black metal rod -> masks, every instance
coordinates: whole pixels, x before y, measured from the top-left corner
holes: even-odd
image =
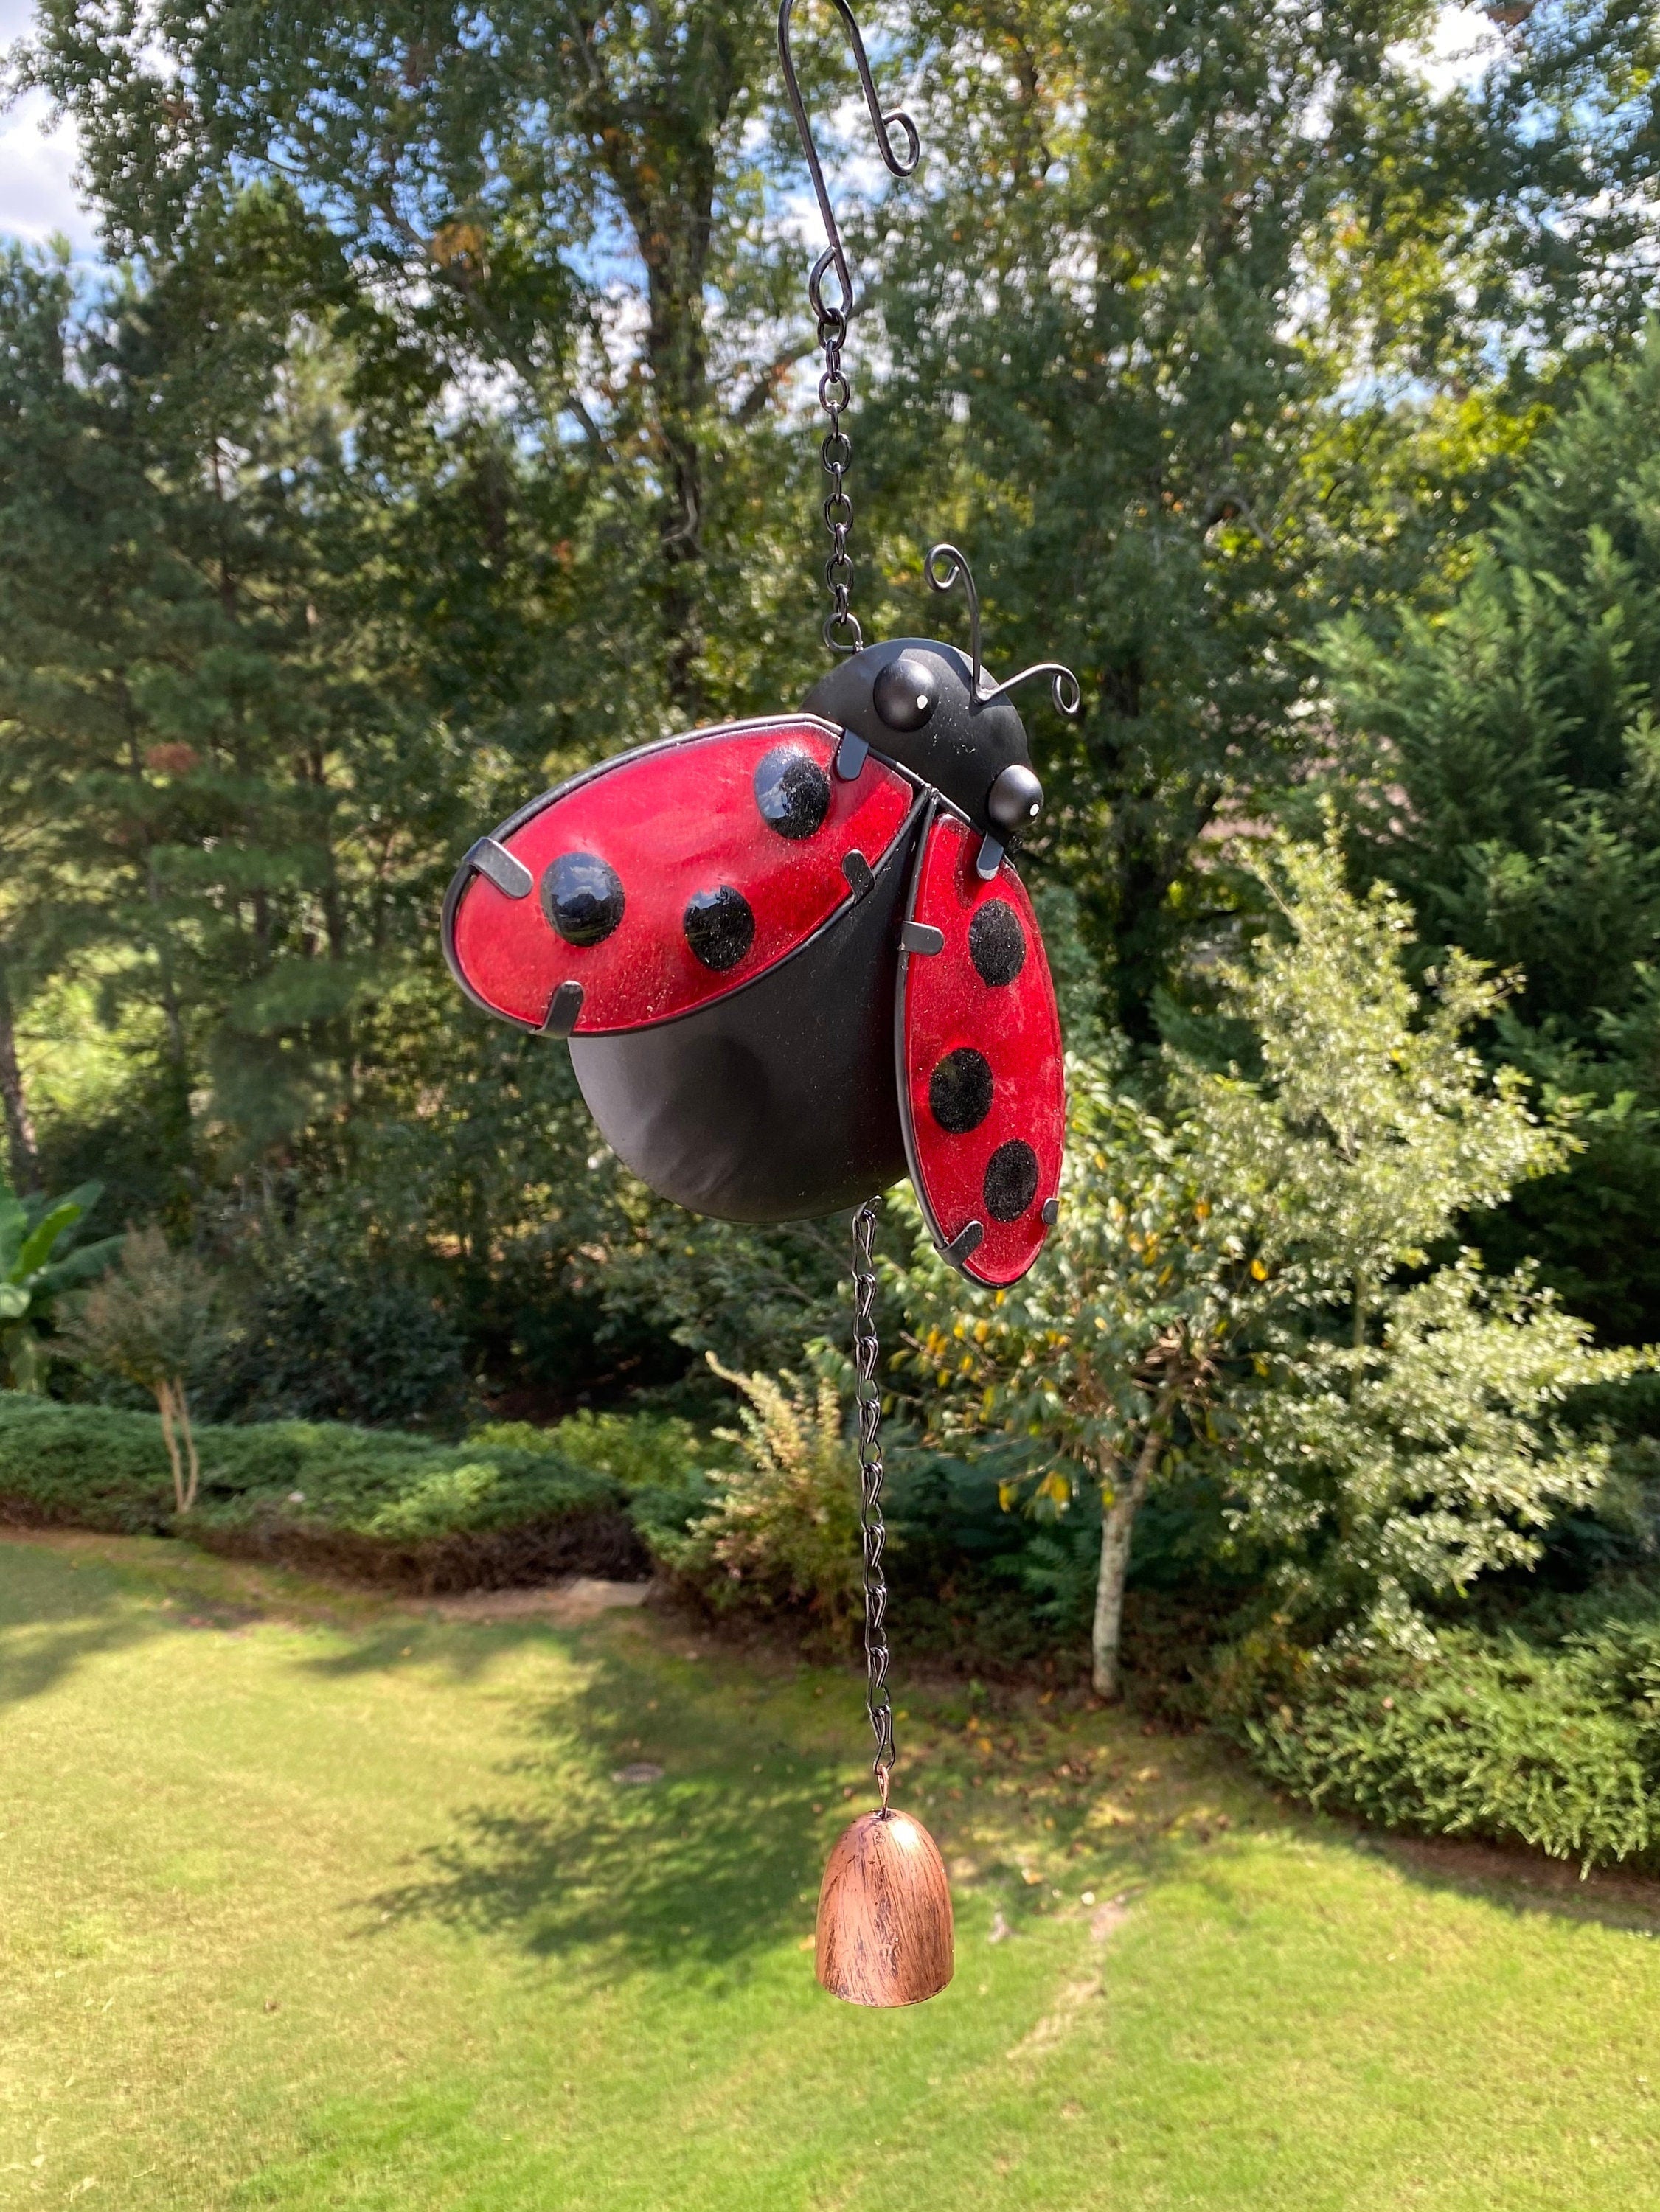
[[[809,277],[809,297],[816,319],[839,315],[844,323],[855,311],[854,289],[846,253],[800,91],[790,46],[790,21],[795,0],[781,0],[778,21],[778,43],[787,94],[802,144],[828,243]],[[884,116],[856,18],[848,0],[830,0],[848,33],[855,66],[883,161],[891,174],[903,179],[914,173],[920,154],[920,140],[913,122],[902,109]],[[840,294],[839,301],[828,307],[822,293],[823,276],[834,266]],[[903,157],[895,151],[891,131],[902,128],[908,143],[908,153]]]

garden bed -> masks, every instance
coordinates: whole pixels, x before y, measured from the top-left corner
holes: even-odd
[[[344,1425],[293,1422],[198,1429],[202,1490],[193,1511],[177,1514],[159,1419],[143,1413],[8,1395],[0,1400],[0,1519],[27,1526],[76,1526],[113,1533],[185,1535],[205,1548],[426,1593],[507,1587],[579,1573],[618,1578],[646,1576],[650,1560],[631,1519],[624,1483],[553,1450],[483,1441],[452,1445]]]

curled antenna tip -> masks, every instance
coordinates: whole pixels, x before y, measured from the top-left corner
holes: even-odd
[[[982,626],[977,592],[968,561],[958,548],[943,540],[930,548],[925,558],[925,573],[931,588],[938,592],[947,592],[960,580],[968,602],[970,621],[974,695],[978,694],[982,672]]]
[[[981,704],[1007,693],[1036,677],[1047,675],[1051,678],[1051,696],[1057,711],[1068,719],[1077,716],[1081,706],[1081,688],[1074,673],[1062,664],[1043,663],[1031,665],[982,696]]]
[[[967,560],[953,544],[943,541],[931,547],[926,556],[925,568],[930,586],[937,592],[949,591],[959,575],[969,574]]]

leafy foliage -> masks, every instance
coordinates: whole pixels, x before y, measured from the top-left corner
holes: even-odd
[[[195,1376],[213,1356],[224,1323],[223,1291],[210,1272],[191,1252],[173,1250],[159,1229],[131,1231],[121,1243],[119,1264],[83,1296],[60,1332],[64,1352],[94,1369],[149,1390],[161,1382],[179,1383]]]
[[[1511,1632],[1492,1639],[1468,1631],[1444,1631],[1430,1653],[1316,1675],[1293,1705],[1282,1699],[1247,1715],[1238,1725],[1261,1771],[1295,1796],[1327,1809],[1348,1812],[1389,1828],[1522,1843],[1587,1866],[1655,1856],[1660,1835],[1660,1625],[1644,1616],[1572,1638],[1554,1649]]]
[[[1298,1306],[1347,1305],[1357,1334],[1365,1334],[1374,1285],[1402,1269],[1424,1267],[1433,1245],[1471,1207],[1494,1205],[1516,1182],[1548,1172],[1565,1158],[1564,1130],[1537,1118],[1518,1072],[1504,1067],[1491,1082],[1468,1036],[1502,1003],[1503,988],[1459,949],[1415,992],[1406,969],[1413,915],[1382,886],[1361,901],[1348,894],[1336,840],[1319,845],[1275,842],[1255,870],[1280,924],[1261,936],[1250,957],[1217,965],[1220,1016],[1248,1030],[1255,1066],[1217,1071],[1189,1060],[1177,1067],[1176,1099],[1192,1110],[1197,1173],[1250,1222],[1256,1275]]]
[[[1487,1285],[1472,1253],[1433,1264],[1462,1216],[1561,1163],[1566,1133],[1534,1115],[1517,1071],[1503,1067],[1490,1082],[1468,1033],[1499,1003],[1497,986],[1456,950],[1420,997],[1407,980],[1410,915],[1380,885],[1362,902],[1347,894],[1336,842],[1279,848],[1262,872],[1289,930],[1266,937],[1252,960],[1220,969],[1224,1012],[1250,1025],[1260,1073],[1182,1065],[1176,1092],[1189,1106],[1196,1175],[1245,1231],[1262,1292],[1251,1376],[1234,1394],[1231,1480],[1242,1501],[1240,1525],[1280,1555],[1279,1588],[1329,1626],[1365,1620],[1380,1634],[1410,1636],[1421,1599],[1462,1590],[1479,1573],[1538,1557],[1538,1534],[1555,1511],[1593,1496],[1607,1474],[1607,1451],[1559,1418],[1569,1393],[1633,1373],[1634,1357],[1591,1350],[1589,1329],[1536,1291],[1525,1273]]]
[[[58,1200],[19,1198],[0,1178],[0,1351],[6,1358],[12,1388],[32,1391],[40,1388],[46,1356],[41,1344],[40,1326],[51,1320],[56,1298],[94,1277],[112,1258],[121,1241],[112,1237],[72,1250],[81,1221],[100,1198],[101,1186],[88,1182]]]
[[[468,1441],[475,1446],[551,1452],[612,1479],[626,1496],[630,1519],[652,1553],[666,1557],[687,1528],[712,1503],[712,1486],[705,1468],[719,1451],[683,1418],[640,1412],[626,1414],[584,1409],[547,1428],[526,1422],[492,1422],[473,1431]]]
[[[710,1357],[715,1372],[743,1395],[738,1431],[717,1430],[719,1441],[737,1448],[736,1463],[710,1470],[711,1506],[679,1537],[659,1538],[659,1553],[718,1608],[799,1607],[833,1638],[843,1636],[860,1607],[857,1465],[836,1382],[828,1372],[811,1384],[794,1374],[742,1376],[720,1367]]]
[[[72,112],[117,276],[82,284],[53,255],[12,252],[0,274],[0,708],[5,717],[0,1077],[14,1152],[62,1182],[104,1176],[116,1212],[210,1247],[313,1233],[333,1261],[429,1289],[459,1334],[467,1374],[549,1401],[671,1381],[703,1348],[743,1369],[788,1366],[824,1328],[843,1263],[835,1239],[668,1226],[595,1147],[561,1052],[503,1035],[453,999],[432,926],[447,872],[477,830],[568,769],[706,713],[763,712],[801,694],[815,661],[800,244],[789,209],[801,175],[763,21],[710,0],[568,22],[511,9],[465,25],[417,8],[108,11],[46,0],[17,70]],[[976,552],[998,665],[1062,653],[1085,678],[1079,729],[1038,728],[1051,806],[1033,872],[1072,889],[1094,957],[1084,995],[1149,1045],[1159,988],[1230,895],[1202,856],[1211,830],[1301,772],[1318,673],[1298,650],[1336,601],[1376,605],[1449,568],[1523,453],[1570,355],[1617,345],[1633,322],[1631,237],[1652,185],[1651,30],[1637,15],[1550,5],[1508,26],[1484,82],[1433,88],[1414,53],[1428,5],[1114,9],[1087,20],[1027,0],[1011,9],[923,8],[883,25],[883,77],[909,73],[927,159],[903,193],[842,192],[865,297],[854,354],[862,608],[869,630],[923,622],[917,540],[948,528]],[[848,82],[839,27],[801,26],[808,100],[827,118]],[[302,1377],[246,1371],[244,1403],[301,1407]],[[407,1387],[356,1403],[334,1379],[329,1409],[413,1419]],[[456,1417],[448,1355],[425,1419]]]
[[[60,1333],[65,1352],[90,1369],[150,1390],[155,1397],[171,1466],[177,1511],[187,1514],[198,1502],[199,1467],[188,1397],[189,1382],[211,1358],[226,1328],[222,1287],[191,1251],[172,1249],[160,1229],[131,1231],[123,1243],[119,1265],[88,1292]]]
[[[36,1400],[0,1403],[0,1510],[14,1519],[130,1531],[177,1530],[211,1547],[418,1588],[441,1589],[543,1580],[558,1573],[637,1573],[642,1558],[617,1482],[555,1452],[482,1445],[443,1446],[423,1439],[335,1425],[285,1421],[201,1429],[202,1491],[192,1511],[182,1513],[163,1480],[161,1425],[147,1415]]]
[[[313,1243],[277,1251],[252,1278],[240,1310],[237,1334],[214,1366],[204,1402],[217,1417],[350,1421],[368,1425],[459,1431],[471,1407],[472,1394],[459,1332],[431,1293],[386,1264],[369,1266],[355,1251],[337,1256]]]
[[[1365,862],[1412,899],[1430,945],[1455,944],[1522,978],[1492,1037],[1499,1058],[1557,1092],[1584,1100],[1579,1158],[1520,1199],[1481,1234],[1510,1263],[1534,1253],[1553,1284],[1603,1329],[1627,1340],[1660,1333],[1660,1293],[1647,1231],[1660,1188],[1654,970],[1660,939],[1656,795],[1660,787],[1660,630],[1655,617],[1660,550],[1655,507],[1660,404],[1660,332],[1651,331],[1631,361],[1590,374],[1572,405],[1541,435],[1456,596],[1448,606],[1407,611],[1373,631],[1353,620],[1329,637],[1325,661],[1347,737],[1342,764],[1355,845]]]
[[[913,1357],[950,1431],[991,1422],[1039,1443],[1034,1504],[1061,1515],[1086,1488],[1104,1501],[1094,1635],[1097,1687],[1110,1694],[1134,1519],[1151,1486],[1184,1468],[1216,1472],[1230,1490],[1237,1533],[1277,1559],[1274,1584],[1315,1641],[1338,1630],[1410,1637],[1423,1600],[1463,1589],[1477,1573],[1534,1559],[1552,1514],[1594,1496],[1608,1470],[1607,1449],[1560,1418],[1569,1392],[1633,1372],[1633,1355],[1592,1351],[1588,1331],[1523,1279],[1486,1286],[1471,1255],[1434,1264],[1461,1214],[1560,1160],[1564,1135],[1531,1112],[1515,1070],[1490,1079],[1465,1033],[1497,1001],[1495,986],[1456,955],[1423,1000],[1407,978],[1410,916],[1385,888],[1353,898],[1333,837],[1319,847],[1277,842],[1256,865],[1277,920],[1245,956],[1213,966],[1222,1048],[1248,1046],[1250,1073],[1170,1053],[1168,1105],[1161,1113],[1133,1096],[1110,1066],[1073,1066],[1071,1141],[1059,1224],[1043,1267],[1006,1291],[963,1294],[937,1264],[920,1263],[906,1290],[919,1322]]]
[[[1424,1608],[1465,1595],[1478,1576],[1535,1564],[1554,1517],[1596,1500],[1609,1473],[1609,1446],[1564,1416],[1574,1392],[1633,1372],[1634,1354],[1593,1350],[1588,1329],[1523,1275],[1488,1281],[1468,1251],[1422,1281],[1389,1291],[1378,1329],[1358,1344],[1282,1338],[1244,1417],[1235,1486],[1245,1501],[1239,1522],[1279,1562],[1273,1584],[1306,1635],[1335,1629],[1341,1642],[1379,1638],[1429,1649]]]
[[[1079,1489],[1092,1489],[1104,1501],[1094,1639],[1097,1689],[1116,1694],[1116,1651],[1134,1517],[1156,1475],[1178,1463],[1183,1437],[1205,1429],[1222,1354],[1254,1292],[1241,1248],[1193,1176],[1184,1139],[1115,1082],[1112,1070],[1069,1064],[1069,1140],[1058,1225],[1041,1269],[1006,1291],[964,1293],[919,1235],[917,1262],[904,1291],[915,1322],[912,1358],[946,1433],[963,1436],[989,1422],[1041,1444],[1031,1476],[1038,1504],[1064,1514]],[[1023,1485],[1009,1480],[1004,1502],[1012,1504]]]
[[[1548,330],[1563,337],[1593,301],[1623,331],[1644,311],[1626,264],[1651,189],[1653,27],[1619,10],[1598,11],[1595,64],[1553,9],[1528,10],[1482,84],[1433,93],[1412,52],[1433,16],[1416,8],[1213,3],[1201,7],[922,7],[912,20],[932,190],[893,194],[879,210],[886,268],[882,304],[896,359],[879,411],[895,489],[953,472],[964,543],[996,550],[982,580],[994,639],[1017,635],[1016,665],[1053,653],[1084,678],[1084,716],[1043,738],[1050,804],[1038,853],[1081,891],[1120,1025],[1138,1043],[1152,1041],[1155,994],[1213,903],[1202,858],[1208,826],[1280,782],[1304,750],[1308,670],[1297,647],[1335,604],[1412,586],[1445,556],[1510,430],[1501,420],[1471,432],[1497,382],[1499,416],[1526,419],[1535,386],[1514,355],[1511,390],[1493,369]],[[1582,193],[1605,161],[1629,194],[1607,231]],[[1430,450],[1438,435],[1464,448],[1456,477]],[[1420,408],[1397,402],[1404,377],[1429,388]]]

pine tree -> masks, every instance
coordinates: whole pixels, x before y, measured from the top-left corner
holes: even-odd
[[[1536,1253],[1561,1292],[1615,1337],[1648,1339],[1660,1330],[1660,1274],[1650,1230],[1660,1194],[1660,331],[1626,365],[1594,370],[1575,404],[1542,435],[1452,602],[1373,630],[1355,619],[1330,635],[1324,659],[1342,722],[1353,839],[1365,863],[1412,900],[1429,941],[1456,944],[1524,979],[1493,1039],[1499,1057],[1594,1108],[1579,1126],[1585,1149],[1566,1173],[1531,1190],[1480,1236],[1495,1254]]]

